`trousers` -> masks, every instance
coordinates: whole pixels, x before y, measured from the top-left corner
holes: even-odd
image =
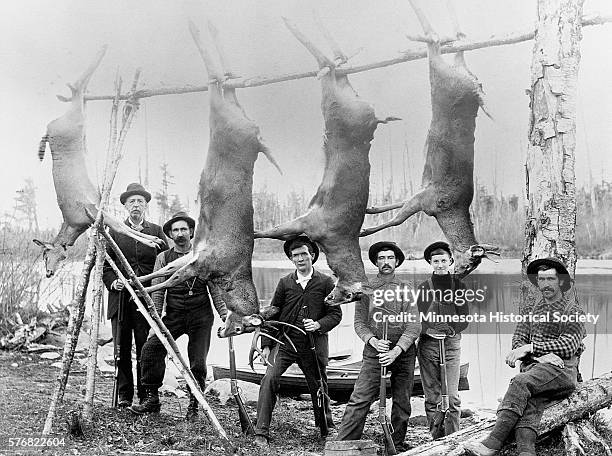
[[[366,418],[372,403],[379,397],[381,367],[377,356],[378,352],[368,344],[364,348],[362,366],[349,401],[345,409],[337,440],[359,440],[362,436]],[[396,447],[404,442],[411,410],[410,402],[413,386],[416,355],[416,349],[413,343],[407,352],[402,352],[388,368],[391,374],[391,385],[392,399],[391,422],[393,430],[392,437]]]
[[[429,427],[432,432],[438,404],[441,400],[440,356],[439,341],[423,334],[419,340],[417,352],[421,379],[425,397],[425,410]],[[445,434],[448,435],[458,431],[461,411],[460,407],[461,403],[459,393],[460,364],[461,348],[460,344],[461,334],[444,339],[445,348],[447,380],[449,401],[449,409],[444,420]]]

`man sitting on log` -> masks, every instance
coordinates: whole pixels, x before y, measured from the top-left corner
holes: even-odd
[[[578,303],[566,293],[571,287],[570,276],[564,264],[555,258],[536,259],[527,266],[528,279],[541,291],[542,298],[531,307],[527,306],[522,314],[531,318],[517,325],[512,342],[512,351],[506,356],[506,363],[514,368],[516,361],[521,361],[521,372],[513,378],[497,412],[497,418],[493,431],[481,442],[468,442],[464,446],[468,454],[479,456],[491,456],[501,449],[510,432],[514,429],[519,456],[536,456],[535,445],[538,426],[545,406],[552,401],[566,398],[576,388],[579,356],[585,350],[582,341],[586,335],[584,324],[580,320],[584,314]]]
[[[280,377],[293,363],[297,363],[304,373],[312,398],[316,422],[321,415],[317,403],[318,379],[319,369],[325,388],[327,384],[326,368],[329,350],[327,333],[341,322],[342,312],[339,306],[333,307],[325,304],[325,297],[335,288],[332,278],[312,268],[319,255],[319,247],[306,236],[300,236],[284,243],[284,252],[295,266],[297,270],[280,279],[270,305],[281,309],[275,319],[297,326],[313,336],[318,368],[310,347],[310,338],[290,327],[285,333],[292,339],[296,351],[288,344],[281,345],[277,344],[275,348],[276,356],[269,356],[273,342],[267,338],[262,339],[262,347],[265,357],[270,359],[273,366],[269,366],[261,382],[257,407],[257,418],[255,444],[264,448],[268,446],[270,422],[280,384]],[[334,426],[328,399],[323,401],[328,428]]]
[[[412,288],[411,284],[403,283],[396,277],[395,271],[404,261],[404,254],[395,243],[383,241],[373,244],[369,250],[369,259],[379,270],[377,277],[369,283],[375,291],[370,299],[366,295],[357,305],[355,311],[354,325],[357,335],[365,342],[362,366],[352,394],[345,410],[337,440],[357,440],[361,438],[368,412],[372,403],[379,395],[381,366],[388,366],[391,374],[392,399],[391,423],[393,430],[392,437],[397,452],[405,449],[404,442],[411,410],[410,402],[413,384],[416,355],[415,342],[421,331],[421,325],[410,300],[402,299],[403,288]],[[388,320],[388,335],[386,340],[382,339],[383,318]],[[409,321],[407,317],[409,313],[414,314],[414,322]],[[387,289],[392,292],[386,294]]]
[[[188,353],[190,368],[200,386],[204,391],[207,370],[206,361],[209,350],[214,317],[209,297],[207,283],[196,277],[166,290],[153,292],[152,296],[157,312],[161,315],[165,300],[165,315],[162,320],[175,340],[183,334],[188,334]],[[142,404],[132,406],[131,411],[139,415],[159,412],[161,407],[157,390],[162,386],[166,366],[165,359],[167,352],[159,338],[151,332],[142,350],[142,382],[146,392],[146,399]],[[158,271],[169,263],[191,252],[191,240],[194,234],[195,221],[184,212],[179,212],[163,225],[163,232],[174,241],[174,247],[158,255],[155,264],[154,271]],[[198,417],[198,401],[190,390],[190,398],[186,419],[192,421]],[[216,310],[223,320],[228,312],[222,302]],[[163,281],[164,278],[153,279],[153,284]]]

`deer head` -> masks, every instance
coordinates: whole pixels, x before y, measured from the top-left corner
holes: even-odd
[[[65,245],[54,245],[53,243],[45,242],[36,239],[32,239],[34,243],[42,248],[43,248],[43,258],[45,262],[46,274],[46,278],[52,277],[57,269],[59,264],[66,259],[66,249]]]

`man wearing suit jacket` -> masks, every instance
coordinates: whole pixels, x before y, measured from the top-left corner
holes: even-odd
[[[120,340],[120,360],[118,368],[118,389],[119,395],[118,406],[122,408],[131,406],[134,393],[131,354],[133,332],[136,349],[137,367],[137,384],[138,396],[141,402],[145,400],[146,395],[141,383],[140,374],[141,370],[140,363],[141,351],[149,333],[149,325],[144,317],[139,311],[124,286],[108,263],[104,263],[103,280],[108,292],[108,300],[107,319],[111,320],[113,340],[115,345]],[[160,226],[145,220],[147,205],[151,198],[151,194],[145,190],[143,186],[137,183],[131,183],[120,196],[120,201],[126,209],[129,215],[125,222],[130,227],[145,234],[156,236],[165,242],[161,249],[149,247],[127,236],[115,232],[111,230],[110,234],[124,255],[137,276],[150,274],[153,270],[158,252],[167,250],[167,240]],[[113,250],[108,249],[109,256],[121,267]],[[143,283],[145,287],[151,283]]]
[[[280,279],[270,306],[279,307],[279,313],[275,316],[276,320],[292,324],[313,335],[318,362],[323,380],[327,385],[326,367],[328,363],[329,346],[327,333],[340,323],[342,316],[341,308],[326,305],[324,299],[335,288],[332,278],[314,269],[312,265],[318,259],[319,247],[306,236],[301,236],[284,244],[284,252],[296,267],[295,271]],[[269,367],[261,382],[257,407],[257,419],[255,443],[263,448],[268,446],[270,424],[278,390],[280,377],[293,363],[297,363],[304,373],[311,395],[316,419],[319,415],[317,401],[317,368],[310,347],[309,338],[296,330],[289,328],[285,333],[294,342],[297,352],[288,344],[273,347],[276,354],[271,360],[273,366]],[[270,354],[273,341],[267,338],[262,338],[262,347],[265,356]],[[333,427],[334,425],[328,401],[325,401],[327,425]]]

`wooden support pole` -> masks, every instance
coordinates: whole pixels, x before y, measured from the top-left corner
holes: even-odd
[[[107,261],[128,290],[138,308],[164,346],[168,354],[187,383],[192,392],[205,411],[211,424],[226,446],[229,453],[234,454],[236,450],[205,398],[203,392],[190,369],[188,364],[182,356],[175,341],[157,313],[154,303],[140,282],[123,254],[113,239],[105,230],[101,230],[102,235],[106,238],[108,244],[115,253],[123,269],[127,273],[128,280],[110,257],[106,256]],[[146,306],[142,303],[141,299],[145,300]],[[134,287],[138,290],[139,295],[135,292]]]
[[[83,407],[82,418],[85,423],[90,424],[93,419],[93,401],[95,393],[95,378],[97,363],[98,343],[98,339],[100,319],[100,309],[102,305],[104,284],[103,286],[102,278],[105,255],[106,241],[92,231],[96,248],[95,253],[96,257],[92,292],[93,296],[90,320],[90,337],[88,354],[86,384],[86,392]]]
[[[95,220],[90,231],[87,251],[80,280],[73,300],[68,307],[70,313],[62,359],[63,367],[53,394],[43,429],[42,434],[47,436],[51,431],[58,403],[62,402],[84,316],[86,301],[86,293],[96,256],[95,236],[102,221],[102,213],[108,202],[112,185],[118,168],[125,137],[138,108],[138,103],[136,99],[130,98],[125,104],[130,108],[125,110],[120,133],[118,138],[112,130],[116,120],[118,103],[121,85],[116,83],[116,91],[113,108],[111,115],[111,133],[110,137],[112,153],[109,158],[108,152],[100,206]],[[133,89],[135,89],[140,73],[138,69],[134,80]]]
[[[509,45],[532,40],[535,36],[535,30],[517,32],[501,36],[493,36],[489,38],[477,40],[467,40],[441,47],[441,53],[456,53],[462,51],[470,51],[485,48]],[[230,79],[223,84],[226,88],[245,88],[263,86],[293,80],[317,77],[319,70],[272,76],[258,76],[246,78],[238,78]],[[362,65],[346,67],[346,66],[336,68],[336,74],[343,75],[363,72],[407,62],[427,58],[427,50],[422,48],[403,51],[400,56],[393,58]],[[180,86],[145,89],[141,89],[131,93],[121,95],[120,99],[127,99],[133,97],[137,99],[168,95],[174,95],[203,92],[208,91],[208,86],[196,85],[184,85]],[[612,15],[604,15],[595,14],[582,16],[582,27],[612,23]],[[114,99],[114,95],[100,95],[93,94],[84,96],[86,101],[101,101]]]

